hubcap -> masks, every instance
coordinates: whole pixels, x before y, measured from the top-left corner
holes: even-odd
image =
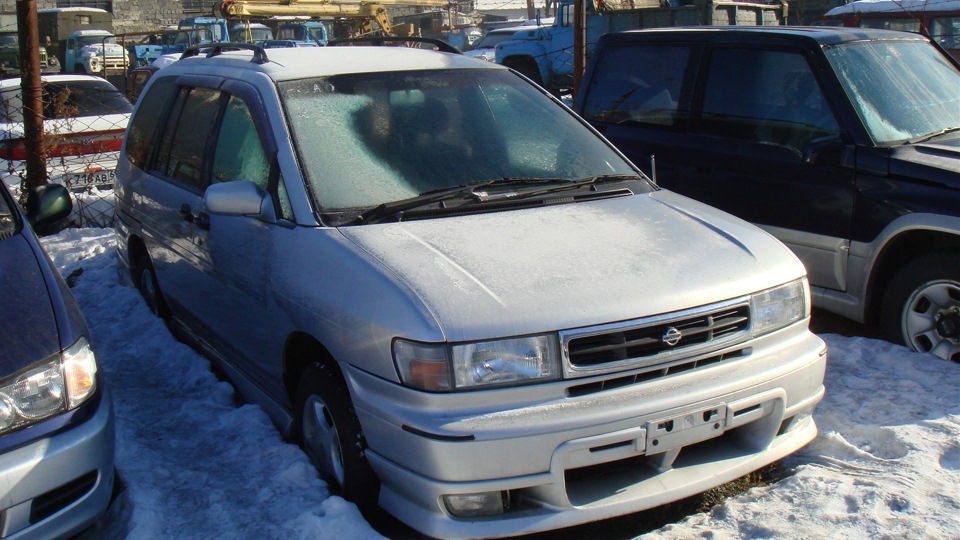
[[[154,284],[152,273],[149,268],[142,269],[139,286],[140,290],[149,308],[154,314],[158,313],[156,298],[156,290]]]
[[[960,362],[960,282],[949,280],[938,280],[924,283],[909,297],[903,312],[901,327],[906,342],[912,349],[922,352],[929,352],[941,358]]]
[[[343,487],[344,478],[341,449],[338,435],[329,410],[326,404],[319,396],[311,395],[307,400],[304,406],[303,417],[303,434],[304,448],[313,464],[325,478],[336,483],[338,487]]]

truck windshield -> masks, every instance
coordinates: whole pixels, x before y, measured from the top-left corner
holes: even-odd
[[[116,37],[92,36],[82,36],[77,38],[78,43],[78,47],[82,47],[90,45],[112,44],[116,44]]]
[[[924,40],[876,40],[826,47],[825,52],[850,100],[872,138],[876,144],[896,144],[960,127],[960,72],[937,50]]]
[[[429,191],[500,178],[548,179],[576,179],[612,175],[638,176],[639,172],[567,110],[542,95],[536,88],[505,70],[467,69],[353,74],[293,81],[279,84],[292,136],[306,179],[319,207],[328,212],[365,208],[411,197]]]

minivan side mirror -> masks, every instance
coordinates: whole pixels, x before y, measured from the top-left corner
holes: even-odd
[[[47,183],[30,190],[25,205],[25,214],[31,225],[35,227],[43,227],[51,225],[68,216],[72,210],[72,202],[69,192],[62,184]]]
[[[212,184],[207,187],[204,196],[204,202],[206,211],[212,214],[239,216],[261,215],[264,207],[271,208],[270,199],[267,194],[253,183],[249,181],[239,180]]]

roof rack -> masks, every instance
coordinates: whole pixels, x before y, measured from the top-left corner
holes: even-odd
[[[224,52],[242,50],[250,50],[254,52],[252,62],[263,64],[270,62],[264,49],[258,45],[246,43],[234,42],[228,43],[211,43],[194,46],[187,49],[183,52],[180,58],[182,59],[199,55],[204,52],[206,57],[209,58],[220,55]]]
[[[413,36],[406,37],[396,36],[372,36],[366,37],[332,40],[327,43],[327,46],[347,46],[359,44],[367,44],[376,46],[393,45],[401,45],[413,43],[421,43],[431,45],[438,51],[454,54],[463,54],[459,49],[439,39]]]

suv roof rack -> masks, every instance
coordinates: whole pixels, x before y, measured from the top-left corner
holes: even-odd
[[[327,42],[327,46],[348,46],[358,44],[367,44],[377,46],[382,46],[390,44],[399,45],[410,43],[422,43],[432,45],[437,51],[455,54],[463,54],[460,50],[446,42],[436,38],[421,37],[413,36],[408,37],[392,36],[371,36],[369,37],[352,38],[335,40]]]
[[[182,59],[199,55],[206,50],[205,56],[208,58],[221,55],[225,51],[250,50],[254,52],[252,61],[260,64],[264,64],[269,62],[266,52],[261,46],[247,43],[232,42],[228,43],[217,43],[203,44],[191,47],[185,50],[180,57]]]

